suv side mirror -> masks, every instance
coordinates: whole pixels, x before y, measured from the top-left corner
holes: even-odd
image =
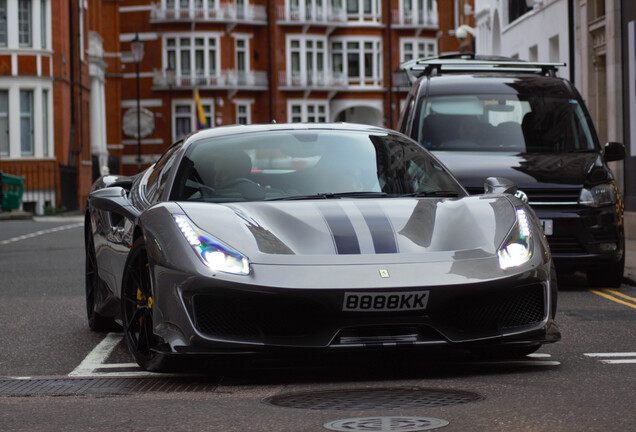
[[[509,179],[501,177],[488,177],[484,184],[484,193],[489,194],[510,194],[514,195],[517,191],[517,185]]]
[[[606,142],[604,149],[604,157],[607,162],[623,160],[626,154],[625,146],[621,143],[617,142]]]

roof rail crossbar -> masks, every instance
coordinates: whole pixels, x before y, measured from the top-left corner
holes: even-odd
[[[436,57],[416,59],[403,63],[401,67],[414,77],[439,75],[444,71],[451,72],[455,71],[470,72],[496,71],[505,72],[531,72],[554,77],[558,68],[567,65],[563,62],[531,62],[520,60],[503,58],[483,59],[476,59],[473,57],[462,57],[452,55]]]

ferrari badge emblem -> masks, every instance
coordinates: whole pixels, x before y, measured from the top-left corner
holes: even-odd
[[[379,272],[381,277],[384,278],[389,278],[390,276],[388,270],[384,269],[380,269]]]

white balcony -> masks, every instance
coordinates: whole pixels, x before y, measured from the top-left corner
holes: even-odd
[[[396,27],[409,28],[422,28],[434,30],[438,28],[438,16],[437,9],[435,8],[429,10],[416,10],[412,11],[402,10],[392,10],[392,25]]]
[[[314,71],[303,74],[294,73],[290,74],[282,71],[279,74],[279,88],[282,90],[319,91],[368,90],[377,90],[382,89],[383,82],[380,78],[352,79],[342,74],[330,72],[319,72]]]
[[[216,8],[211,9],[205,8],[201,9],[192,7],[180,9],[177,3],[174,8],[167,8],[161,3],[153,3],[151,11],[151,22],[183,22],[200,21],[226,23],[241,23],[258,24],[263,25],[267,24],[267,15],[265,7],[260,5],[244,5],[240,7],[234,4],[223,4]]]
[[[172,87],[174,90],[196,88],[202,89],[239,90],[251,90],[264,91],[268,89],[268,84],[267,73],[264,71],[252,71],[240,72],[233,70],[224,70],[223,72],[215,74],[189,74],[177,73],[175,76],[175,81]],[[170,88],[164,71],[155,70],[153,81],[153,86],[158,90],[166,90]]]
[[[314,25],[343,27],[350,26],[382,25],[382,20],[381,13],[373,14],[365,14],[361,13],[353,14],[348,14],[344,8],[337,8],[330,5],[330,4],[319,7],[315,4],[309,4],[301,3],[298,8],[281,5],[277,6],[277,23],[284,25]]]

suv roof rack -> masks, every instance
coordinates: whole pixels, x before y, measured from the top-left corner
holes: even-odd
[[[411,83],[421,76],[431,76],[440,75],[443,71],[450,72],[505,72],[528,73],[535,73],[554,77],[558,68],[567,65],[563,62],[530,62],[506,57],[492,56],[477,56],[473,54],[455,53],[438,56],[416,59],[401,63],[400,70],[406,72]]]

